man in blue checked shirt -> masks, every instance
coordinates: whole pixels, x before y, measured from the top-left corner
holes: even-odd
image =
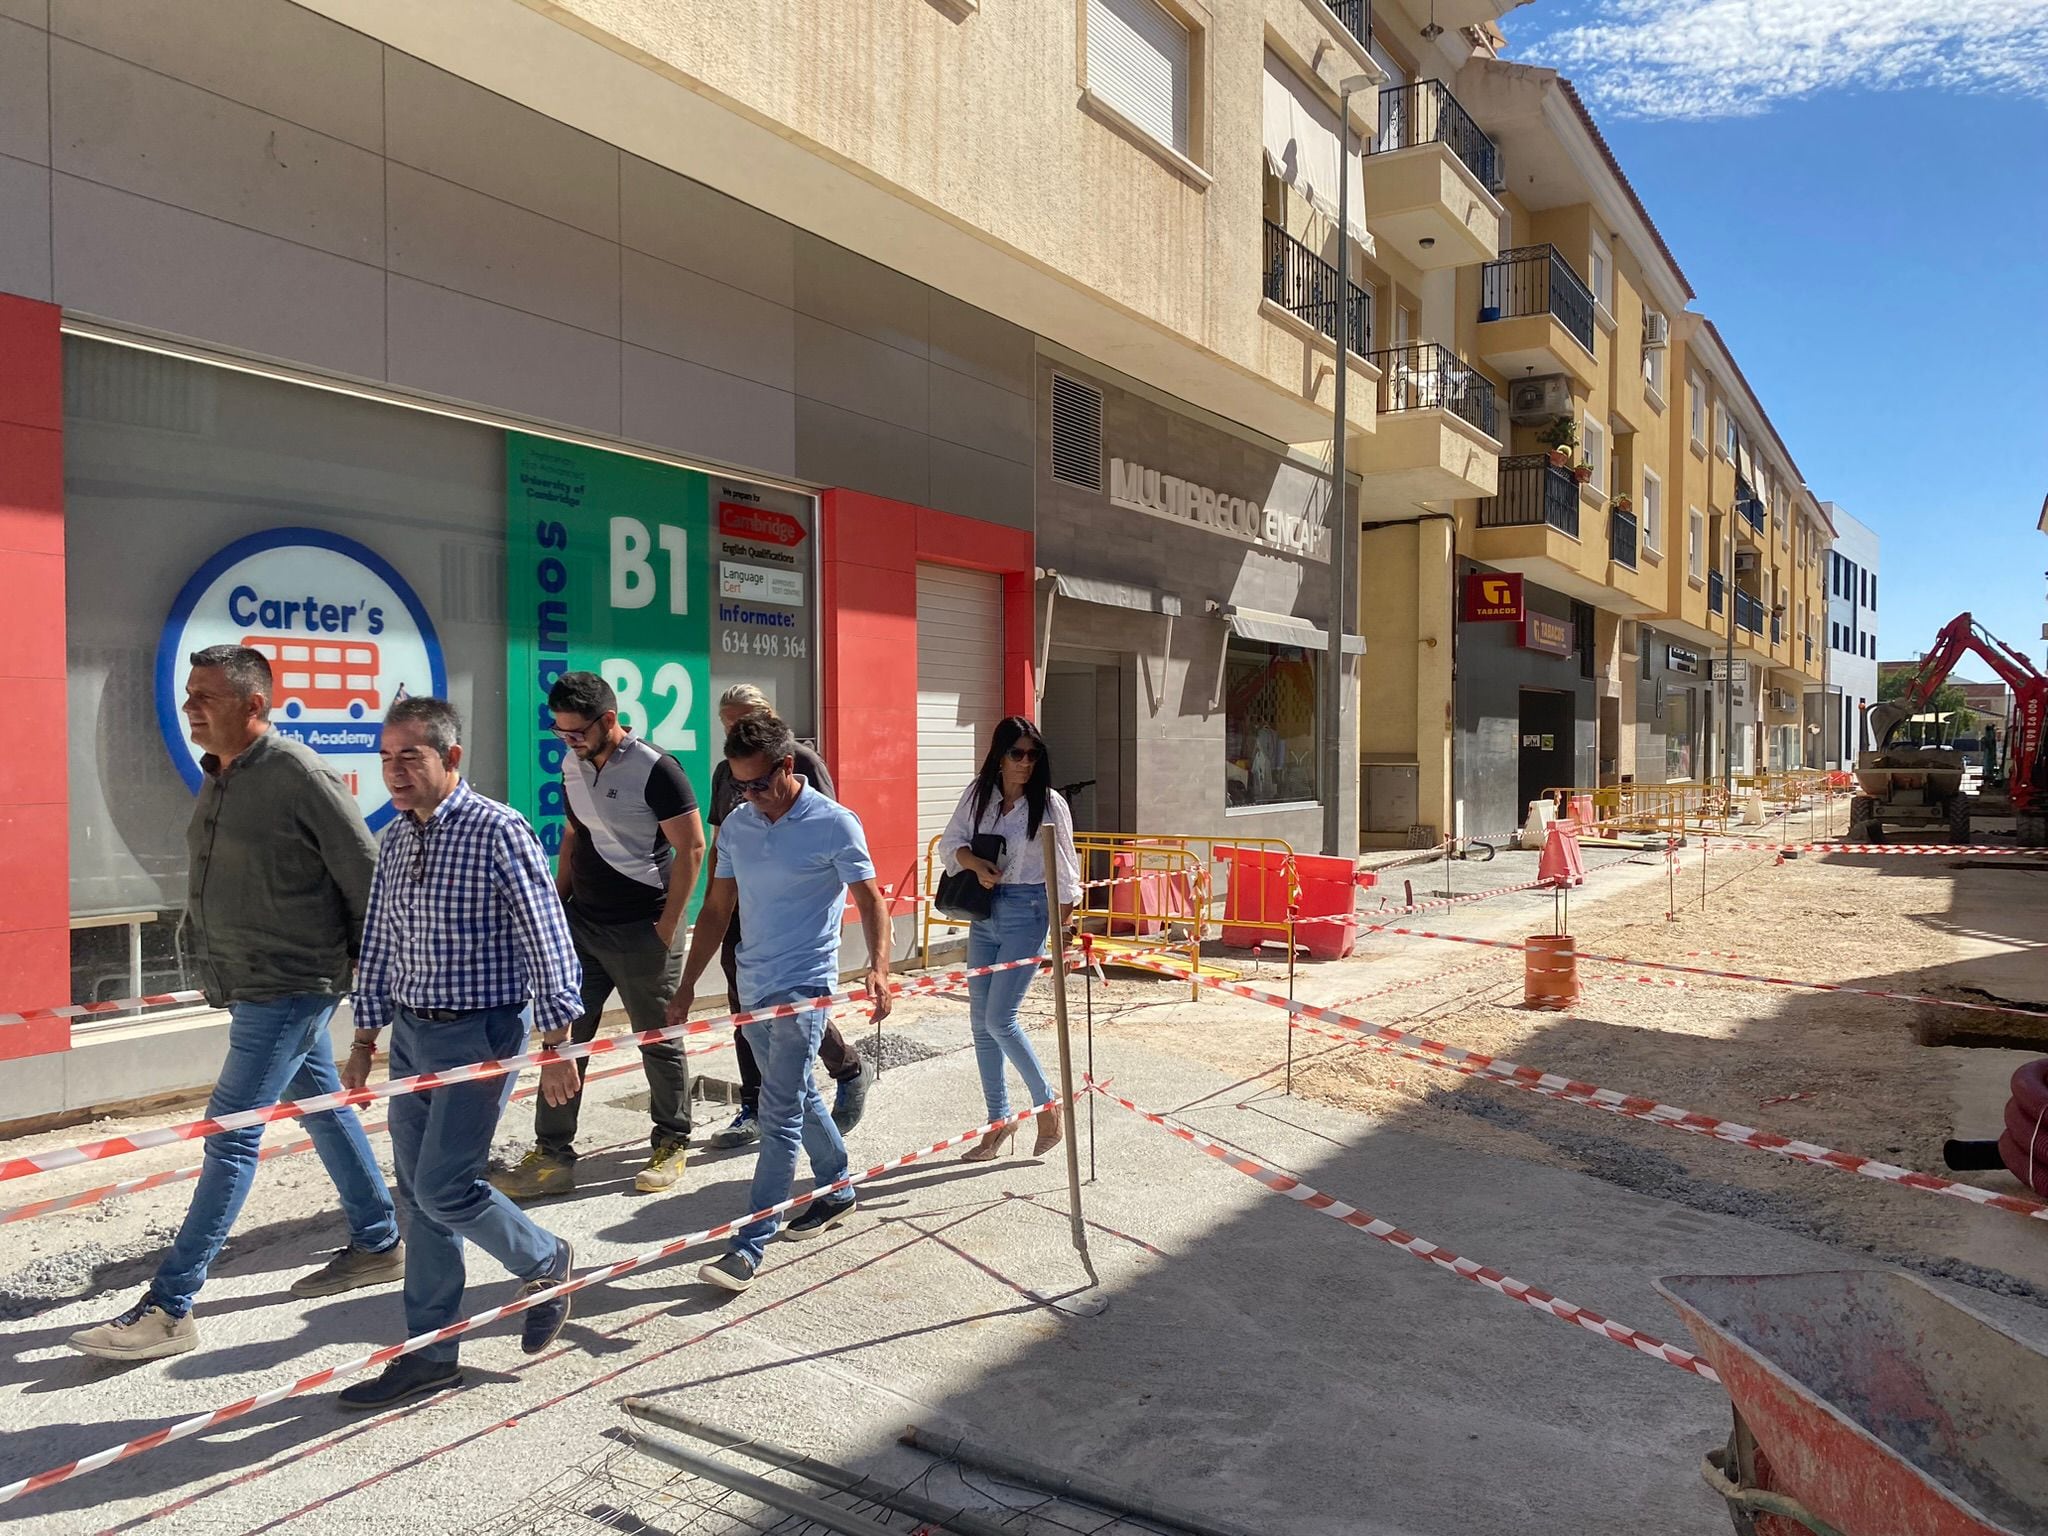
[[[395,1079],[520,1054],[524,1036],[521,1012],[530,1000],[544,1050],[563,1044],[581,1011],[581,973],[552,876],[534,832],[517,812],[478,793],[460,778],[462,719],[446,700],[411,696],[393,705],[385,716],[381,748],[383,778],[400,815],[384,831],[370,890],[354,998],[355,1040],[340,1079],[351,1089],[366,1083],[379,1032],[391,1022],[390,1071]],[[459,1318],[465,1283],[462,1242],[474,1242],[525,1282],[522,1296],[557,1286],[571,1275],[572,1245],[541,1228],[486,1180],[487,1157],[505,1097],[505,1081],[491,1077],[394,1097],[389,1114],[400,1206],[408,1216],[409,1259],[403,1292],[408,1336],[435,1331]],[[347,1388],[338,1397],[343,1408],[373,1410],[460,1383],[458,1344],[452,1339],[391,1361],[379,1378]],[[537,1355],[553,1341],[569,1314],[567,1295],[535,1305],[523,1314],[522,1349]],[[541,1095],[551,1104],[567,1103],[580,1086],[573,1062],[552,1059],[541,1066]]]

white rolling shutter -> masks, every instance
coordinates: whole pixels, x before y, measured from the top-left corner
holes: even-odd
[[[945,826],[966,786],[973,780],[995,724],[1004,714],[1002,681],[1003,599],[1001,578],[997,575],[921,563],[917,568],[917,780],[919,853]]]
[[[1089,0],[1087,18],[1088,89],[1111,103],[1123,115],[1183,155],[1189,153],[1189,36],[1186,28],[1153,0]]]

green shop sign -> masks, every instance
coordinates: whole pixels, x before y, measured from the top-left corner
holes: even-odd
[[[559,851],[566,816],[559,776],[567,749],[554,735],[546,697],[552,684],[567,671],[588,670],[604,676],[618,694],[621,722],[680,760],[701,796],[709,788],[716,723],[712,717],[711,668],[713,589],[709,526],[711,481],[696,471],[523,434],[508,433],[508,775],[510,803],[532,822],[550,855]]]

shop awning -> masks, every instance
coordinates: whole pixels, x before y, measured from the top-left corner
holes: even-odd
[[[1050,579],[1058,596],[1072,600],[1148,613],[1177,616],[1183,611],[1179,596],[1135,584],[1097,578],[1079,577],[1045,570],[1040,576]]]
[[[1266,163],[1278,179],[1292,187],[1323,215],[1334,222],[1338,212],[1338,172],[1340,156],[1337,113],[1321,97],[1318,92],[1269,50],[1265,56],[1265,67],[1262,141]],[[1366,228],[1360,145],[1347,159],[1351,237],[1369,254],[1375,249]]]
[[[1320,651],[1327,651],[1327,636],[1323,629],[1293,616],[1234,606],[1224,606],[1218,611],[1232,633],[1244,638]],[[1347,633],[1341,637],[1344,653],[1354,655],[1365,654],[1366,646],[1362,636]]]

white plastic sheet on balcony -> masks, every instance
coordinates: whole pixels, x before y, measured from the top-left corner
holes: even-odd
[[[1340,155],[1337,113],[1324,102],[1319,93],[1269,50],[1265,56],[1262,142],[1267,165],[1278,179],[1291,187],[1334,224],[1338,215],[1338,176]],[[1349,228],[1353,239],[1369,254],[1375,248],[1366,227],[1361,150],[1355,136],[1351,155],[1345,159],[1349,183]]]

